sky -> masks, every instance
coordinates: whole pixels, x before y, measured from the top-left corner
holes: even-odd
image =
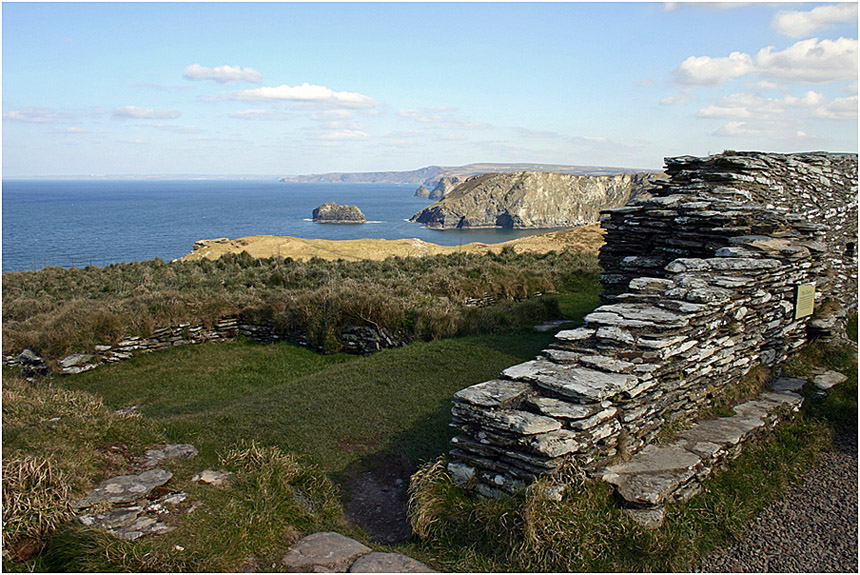
[[[664,157],[718,153],[726,149],[783,152],[819,150],[858,152],[858,3],[157,3],[2,3],[2,176],[6,178],[94,175],[287,175],[332,172],[411,170],[430,165],[453,166],[478,162],[523,162],[661,169]]]

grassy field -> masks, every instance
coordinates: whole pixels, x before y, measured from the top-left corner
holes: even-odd
[[[464,318],[476,334],[421,342],[363,357],[337,354],[321,355],[291,344],[260,345],[249,340],[175,348],[36,386],[20,380],[8,367],[3,372],[3,525],[5,570],[74,571],[236,571],[252,566],[261,571],[279,570],[284,551],[304,534],[331,529],[367,541],[367,534],[343,521],[343,484],[350,473],[373,466],[383,455],[394,454],[424,468],[412,483],[414,538],[394,548],[443,571],[684,571],[693,568],[698,557],[738,536],[747,522],[811,465],[834,433],[857,433],[857,357],[851,350],[811,346],[787,368],[802,375],[816,365],[841,370],[850,379],[821,398],[809,390],[802,415],[756,445],[709,482],[705,492],[683,505],[671,506],[666,527],[655,532],[641,530],[620,514],[605,486],[583,481],[574,469],[561,478],[573,486],[560,503],[546,500],[539,489],[493,502],[466,496],[452,486],[443,467],[448,448],[451,396],[461,388],[496,376],[503,368],[532,358],[554,338],[505,319],[509,312],[503,304]],[[130,458],[162,442],[192,443],[201,451],[197,458],[168,464],[175,477],[170,489],[182,489],[205,507],[176,521],[177,530],[135,542],[122,541],[73,521],[69,503],[96,481],[125,471]],[[321,269],[339,278],[372,270],[379,277],[395,277],[423,262],[389,260],[376,264],[316,264],[279,271],[280,260],[256,263],[228,255],[228,270],[244,270],[236,286],[248,281],[267,283],[276,272],[283,279],[318,278]],[[598,304],[596,275],[573,270],[565,276],[555,297],[560,313],[576,324]],[[509,251],[493,260],[439,260],[469,281],[475,269],[500,271],[496,284],[503,285],[520,259]],[[161,265],[108,270],[123,294],[123,280],[144,272],[181,282],[191,277],[178,272],[194,270],[198,281],[213,281],[202,269]],[[52,270],[43,290],[55,285],[57,301],[73,300],[101,277]],[[229,470],[238,478],[225,489],[205,488],[188,480],[194,472],[207,468]],[[545,257],[553,265],[574,261],[557,255]],[[119,415],[117,409],[138,406],[130,415]],[[434,281],[444,279],[438,270],[427,269]],[[218,266],[217,261],[183,265]],[[540,258],[521,260],[542,266]]]
[[[857,432],[856,359],[849,351],[813,346],[789,366],[797,374],[814,365],[840,369],[851,379],[822,398],[809,391],[803,414],[754,447],[708,482],[706,493],[670,509],[666,527],[656,532],[642,531],[619,512],[604,485],[585,482],[573,471],[563,478],[573,486],[560,504],[539,497],[540,490],[496,502],[465,496],[449,483],[442,463],[448,448],[451,395],[458,389],[494,376],[506,366],[532,358],[552,337],[533,331],[420,343],[366,357],[315,354],[287,343],[264,346],[248,341],[179,348],[67,378],[53,388],[28,385],[4,373],[4,477],[40,453],[63,480],[40,486],[66,485],[61,495],[40,494],[38,501],[53,497],[55,513],[41,520],[51,542],[47,550],[25,564],[3,561],[6,569],[142,571],[235,571],[253,554],[263,570],[276,570],[287,546],[303,534],[330,528],[365,540],[367,535],[344,523],[338,485],[347,470],[370,464],[381,454],[395,453],[426,466],[414,484],[413,519],[418,536],[395,548],[440,569],[458,571],[682,571],[691,569],[698,557],[742,534],[744,526],[827,448],[833,432]],[[169,534],[136,542],[123,542],[72,522],[61,500],[80,494],[89,482],[121,471],[123,462],[108,447],[119,445],[133,455],[158,442],[192,442],[202,451],[196,459],[172,464],[176,487],[205,503],[209,511],[182,519],[179,529]],[[241,481],[225,490],[206,490],[186,479],[204,467],[238,472]],[[296,506],[289,494],[298,489],[314,502],[314,513]],[[113,410],[137,404],[140,416],[118,416]],[[56,430],[44,433],[45,424],[60,416]]]
[[[138,405],[143,415],[161,425],[170,441],[193,443],[201,450],[201,464],[214,464],[217,451],[250,439],[304,457],[327,473],[336,474],[362,458],[383,450],[396,450],[415,460],[429,460],[447,449],[451,395],[463,387],[495,377],[505,367],[534,357],[552,338],[541,333],[522,333],[514,335],[479,336],[432,342],[422,342],[368,356],[320,355],[291,344],[260,345],[249,341],[175,349],[95,370],[68,380],[68,386],[100,395],[109,407],[120,408]]]

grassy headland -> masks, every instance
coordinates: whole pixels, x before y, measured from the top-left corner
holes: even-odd
[[[329,260],[382,260],[388,257],[409,257],[461,253],[497,253],[507,248],[520,252],[543,253],[566,250],[579,252],[596,253],[603,241],[603,233],[598,223],[586,226],[524,237],[497,244],[471,243],[458,246],[445,246],[423,241],[415,238],[394,240],[378,239],[338,240],[311,239],[286,236],[272,236],[264,235],[244,237],[231,240],[224,238],[197,242],[195,249],[180,259],[184,261],[194,261],[202,259],[217,259],[226,253],[239,254],[245,251],[254,258],[287,257],[299,260],[306,260],[314,257]]]

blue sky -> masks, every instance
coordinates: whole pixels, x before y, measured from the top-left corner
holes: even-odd
[[[660,168],[665,156],[716,153],[724,149],[780,151],[823,150],[857,152],[857,3],[380,3],[2,3],[3,177],[151,174],[295,174],[340,171],[408,170],[430,165],[457,165],[475,162],[528,162]]]

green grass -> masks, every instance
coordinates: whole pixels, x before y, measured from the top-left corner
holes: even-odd
[[[395,449],[414,460],[432,458],[447,449],[451,397],[458,389],[495,377],[505,367],[532,358],[551,341],[551,335],[524,332],[516,334],[471,337],[414,344],[368,356],[320,355],[290,344],[261,345],[246,341],[174,349],[101,368],[66,380],[68,386],[101,395],[107,405],[117,408],[139,405],[142,413],[163,427],[169,440],[194,443],[201,451],[201,456],[211,461],[217,450],[248,439],[306,457],[328,474],[341,472],[362,457],[387,449]]]
[[[184,516],[173,533],[129,543],[47,514],[42,535],[51,534],[48,550],[25,564],[4,562],[4,569],[100,571],[237,571],[252,554],[262,570],[271,570],[291,543],[305,533],[331,529],[366,540],[364,534],[344,524],[336,483],[358,466],[371,465],[381,454],[396,453],[416,462],[430,462],[414,492],[424,498],[413,508],[417,537],[394,548],[440,569],[462,571],[685,571],[695,566],[697,558],[743,533],[744,525],[808,467],[827,445],[832,432],[856,428],[856,359],[847,351],[811,345],[790,367],[800,373],[814,365],[838,369],[849,375],[849,382],[820,397],[810,392],[802,416],[780,427],[772,439],[761,441],[707,483],[707,491],[684,504],[670,507],[665,527],[653,533],[631,524],[617,509],[606,486],[583,481],[572,469],[566,478],[572,486],[561,503],[548,501],[535,489],[529,495],[490,501],[467,496],[452,486],[437,458],[448,451],[451,395],[459,389],[497,376],[503,368],[532,358],[554,339],[552,335],[523,330],[416,343],[370,356],[320,355],[291,344],[260,345],[248,340],[176,348],[54,381],[55,388],[28,386],[4,373],[4,466],[11,455],[57,453],[76,490],[121,468],[122,462],[111,460],[109,445],[119,443],[136,455],[157,442],[190,442],[201,450],[197,458],[170,464],[176,487],[205,503],[205,512]],[[595,281],[583,279],[580,287],[558,293],[558,304],[567,317],[577,322],[597,304]],[[226,469],[240,474],[237,482],[222,490],[190,483],[192,473],[205,468]],[[143,417],[118,417],[112,410],[137,405]],[[60,434],[46,432],[45,424],[59,415]],[[7,531],[7,475],[4,467],[4,536]]]
[[[234,571],[252,554],[268,569],[300,535],[331,529],[365,539],[365,535],[342,523],[342,508],[335,482],[355,466],[370,465],[381,454],[394,452],[417,463],[433,459],[448,450],[451,396],[458,389],[493,377],[509,365],[532,358],[552,340],[551,334],[528,332],[478,336],[415,344],[369,356],[319,355],[292,344],[261,345],[247,340],[170,349],[55,381],[56,389],[30,385],[5,375],[4,400],[4,464],[11,453],[57,453],[73,483],[71,491],[51,499],[53,508],[61,510],[42,522],[39,538],[52,540],[48,550],[26,564],[7,563],[6,569],[30,568],[82,571]],[[168,464],[174,476],[170,489],[183,489],[207,508],[180,521],[178,530],[160,537],[128,543],[76,523],[65,506],[72,496],[80,496],[90,482],[124,472],[123,461],[106,461],[114,444],[136,455],[159,442],[189,442],[201,451],[196,458]],[[189,482],[194,472],[207,468],[235,470],[241,480],[222,491]],[[59,415],[63,443],[43,426]],[[292,494],[297,489],[313,504],[312,512],[298,506]],[[114,409],[137,405],[142,416],[116,416]],[[22,527],[3,531],[23,535],[30,518],[20,513]],[[8,491],[4,472],[4,503]],[[45,499],[42,488],[33,493]],[[174,545],[186,550],[176,554]]]

